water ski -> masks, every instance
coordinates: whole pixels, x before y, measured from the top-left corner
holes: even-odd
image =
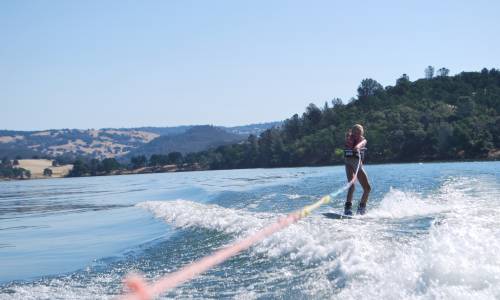
[[[326,213],[323,213],[324,216],[331,219],[352,219],[353,217],[351,216],[330,212]]]

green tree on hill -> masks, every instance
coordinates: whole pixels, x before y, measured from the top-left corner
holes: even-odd
[[[449,69],[442,67],[444,68],[440,68],[437,73],[438,73],[438,76],[445,77],[449,75]]]
[[[78,177],[87,175],[89,173],[89,169],[87,165],[84,161],[84,160],[80,158],[75,161],[74,161],[72,170],[69,172],[68,177]]]
[[[43,172],[43,175],[49,177],[51,177],[53,173],[53,171],[49,168],[45,168]]]
[[[152,154],[149,160],[149,165],[152,166],[161,166],[169,164],[168,155],[158,154]]]
[[[428,79],[432,79],[434,76],[434,71],[435,71],[434,67],[430,66],[428,66],[425,70],[425,78]]]
[[[372,79],[363,79],[360,85],[357,90],[358,94],[358,99],[362,100],[372,96],[375,96],[376,93],[383,90],[384,89],[382,85],[376,81]]]
[[[145,155],[140,155],[138,156],[133,156],[131,159],[131,164],[133,169],[137,169],[143,167],[145,167],[147,164],[147,159]]]
[[[115,158],[106,158],[102,160],[99,170],[107,174],[111,173],[112,171],[117,170],[120,168],[120,164],[118,162]]]
[[[183,157],[182,153],[178,152],[170,152],[168,155],[168,163],[172,164],[176,164],[177,165],[182,163],[183,161]]]

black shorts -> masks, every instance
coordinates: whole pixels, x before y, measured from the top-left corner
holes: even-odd
[[[358,159],[361,155],[361,159],[364,160],[364,154],[366,149],[364,148],[360,150],[358,154],[358,152],[351,149],[344,149],[344,158],[356,158]]]

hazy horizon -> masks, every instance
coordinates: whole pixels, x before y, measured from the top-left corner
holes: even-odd
[[[296,113],[301,114],[310,102],[320,106],[338,96],[345,102],[356,95],[356,89],[363,78],[373,78],[385,86],[392,85],[405,72],[412,81],[423,77],[427,65],[449,68],[451,76],[463,71],[477,71],[499,67],[500,41],[495,37],[500,35],[499,2],[487,1],[441,1],[354,3],[322,1],[307,3],[296,1],[258,1],[247,3],[226,1],[206,2],[183,1],[177,2],[150,1],[146,2],[100,1],[73,2],[61,1],[39,2],[13,1],[0,3],[0,102],[0,128],[8,130],[38,130],[68,128],[86,129],[98,128],[168,127],[196,124],[214,124],[218,126],[235,126],[284,120]]]
[[[69,129],[70,130],[95,130],[118,129],[127,129],[150,128],[172,128],[177,127],[200,126],[204,126],[225,127],[230,128],[243,126],[256,125],[264,124],[268,123],[281,122],[279,121],[271,121],[269,122],[261,122],[257,123],[241,124],[232,126],[228,126],[215,124],[184,124],[169,126],[143,126],[121,127],[107,127],[97,128],[93,127],[85,128],[70,128],[66,127],[56,128],[46,128],[27,130],[22,130],[10,129],[0,128],[0,130],[11,131],[16,131],[27,132],[38,131],[61,130]]]

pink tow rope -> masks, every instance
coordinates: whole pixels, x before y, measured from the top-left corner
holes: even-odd
[[[361,155],[360,155],[356,171],[351,181],[338,190],[328,195],[324,196],[316,202],[290,214],[284,217],[279,218],[277,222],[271,224],[243,239],[235,242],[217,251],[210,255],[200,259],[185,266],[179,270],[169,274],[149,285],[139,275],[129,275],[124,282],[131,292],[120,297],[121,300],[149,300],[189,280],[215,266],[227,260],[242,251],[261,241],[276,232],[288,226],[309,215],[314,210],[320,206],[329,203],[336,196],[346,190],[355,183],[361,163]]]

